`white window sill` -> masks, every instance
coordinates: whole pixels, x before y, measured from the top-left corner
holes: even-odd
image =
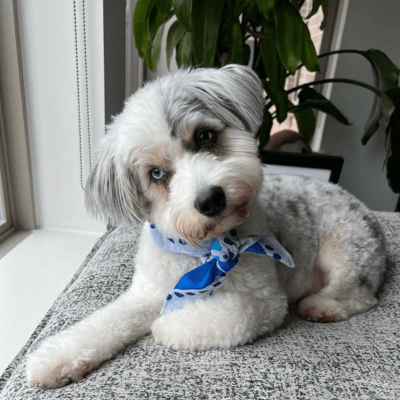
[[[99,234],[89,234],[46,229],[42,229],[31,232],[18,232],[0,245],[0,341],[0,376],[27,341],[48,310],[73,276],[100,236]],[[8,249],[6,255],[4,249]]]

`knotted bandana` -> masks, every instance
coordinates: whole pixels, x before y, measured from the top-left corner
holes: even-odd
[[[160,247],[172,252],[188,255],[200,258],[203,263],[199,266],[184,274],[171,292],[167,296],[161,314],[165,314],[166,312],[184,307],[186,303],[195,301],[212,295],[215,288],[222,284],[225,279],[227,274],[238,262],[241,253],[246,252],[268,255],[292,268],[295,266],[292,258],[288,252],[283,248],[272,234],[264,236],[258,236],[235,240],[225,237],[202,242],[201,246],[197,247],[192,246],[181,239],[177,240],[167,237],[161,233],[155,225],[151,223],[150,230],[153,241]]]

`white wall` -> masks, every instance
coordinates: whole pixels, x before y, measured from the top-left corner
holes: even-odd
[[[353,86],[341,84],[334,84],[332,92],[331,101],[344,113],[353,124],[348,127],[342,125],[332,118],[327,118],[320,150],[332,155],[340,155],[344,157],[345,161],[339,184],[358,197],[374,210],[393,211],[395,207],[398,195],[393,194],[388,186],[383,165],[385,157],[385,134],[383,129],[377,132],[365,147],[361,143],[364,127],[369,115],[372,106],[373,94],[366,90]],[[400,26],[399,22],[400,10],[400,1],[386,0],[350,0],[341,46],[342,49],[350,49],[367,50],[371,48],[382,50],[396,65],[400,67]],[[372,85],[373,77],[369,64],[362,56],[352,55],[339,55],[335,78],[348,78],[363,81]]]
[[[73,1],[57,0],[40,0],[30,1],[18,0],[18,7],[24,80],[26,94],[27,116],[31,149],[36,211],[39,227],[98,232],[105,231],[105,224],[91,219],[85,211],[83,191],[80,186],[77,102]],[[86,32],[87,38],[92,144],[93,148],[104,134],[104,86],[103,35],[103,1],[86,1]],[[79,42],[80,50],[80,84],[83,95],[81,102],[83,140],[86,136],[86,108],[82,30],[82,1],[77,0]],[[88,175],[88,159],[85,155],[85,180]]]

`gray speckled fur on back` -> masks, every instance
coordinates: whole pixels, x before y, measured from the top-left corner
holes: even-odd
[[[384,235],[379,222],[374,213],[355,197],[338,186],[330,183],[317,181],[307,177],[275,175],[266,175],[260,196],[270,229],[282,244],[292,255],[297,266],[304,265],[304,268],[309,268],[318,262],[317,258],[323,239],[330,235],[335,235],[335,240],[331,241],[332,251],[345,254],[349,259],[349,286],[365,285],[367,290],[375,292],[381,283],[385,267],[386,249]],[[298,269],[292,270],[280,267],[280,275],[295,282]]]

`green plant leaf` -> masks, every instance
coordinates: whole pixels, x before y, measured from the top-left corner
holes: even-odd
[[[138,0],[134,11],[133,22],[133,31],[135,40],[135,44],[138,51],[140,57],[145,58],[145,53],[146,49],[151,41],[150,40],[149,24],[148,23],[151,12],[155,4],[155,0]]]
[[[232,46],[229,55],[228,59],[228,63],[242,63],[243,59],[243,37],[241,29],[239,22],[235,22],[232,27]]]
[[[179,22],[186,30],[187,31],[191,32],[192,30],[192,6],[193,0],[173,0],[173,5],[175,14]]]
[[[214,65],[214,60],[215,56],[219,30],[223,8],[224,0],[193,0],[192,9],[193,10],[192,31],[192,46],[194,62],[196,66],[211,67]]]
[[[266,22],[266,21],[262,14],[258,9],[256,1],[252,0],[247,0],[247,4],[245,9],[244,9],[241,17],[242,23],[241,21],[242,28],[246,28],[249,27],[253,30],[262,25]]]
[[[133,30],[135,39],[135,43],[140,57],[142,57],[146,62],[150,69],[155,70],[159,60],[161,48],[161,41],[164,28],[163,24],[171,18],[174,11],[170,11],[166,14],[160,12],[156,5],[156,0],[139,0],[136,6],[133,19]]]
[[[259,148],[261,149],[265,147],[265,146],[268,142],[270,138],[270,133],[272,128],[273,122],[273,118],[270,112],[266,110],[265,109],[264,113],[262,125],[261,125],[257,134],[258,137],[259,135]]]
[[[176,48],[176,60],[177,64],[179,67],[186,66],[190,65],[191,58],[190,58],[192,51],[192,33],[190,32],[186,32],[182,39],[178,44]]]
[[[259,10],[262,14],[266,20],[270,19],[272,15],[271,13],[272,13],[274,6],[275,0],[256,0],[257,5]]]
[[[276,28],[276,42],[279,55],[283,65],[289,71],[290,75],[295,73],[300,61],[302,53],[303,31],[303,25],[304,23],[300,14],[296,8],[291,3],[286,0],[279,0],[275,2],[274,13]]]
[[[302,27],[303,25],[303,30],[302,37],[303,35],[301,54],[301,59],[307,69],[312,72],[316,71],[320,72],[319,64],[319,60],[317,54],[314,44],[312,41],[309,29],[307,25],[303,22]]]
[[[234,11],[233,16],[236,20],[237,19],[250,7],[248,0],[234,0]]]
[[[400,193],[400,88],[396,88],[387,90],[385,93],[392,103],[394,107],[390,117],[389,123],[386,129],[387,138],[386,143],[387,158],[386,159],[386,172],[389,185],[394,193]]]
[[[260,41],[260,47],[261,55],[265,73],[270,83],[270,85],[274,85],[276,87],[280,87],[283,89],[285,84],[286,78],[286,71],[281,62],[276,48],[275,40],[271,36],[267,36],[266,38]]]
[[[274,10],[276,29],[276,40],[278,52],[282,63],[290,74],[294,74],[301,60],[309,71],[319,71],[319,61],[317,55],[308,27],[304,22],[298,9],[286,0],[277,0]]]
[[[155,71],[157,67],[159,61],[161,50],[161,43],[164,29],[165,25],[162,25],[157,32],[153,41],[146,49],[146,61],[148,65],[149,68],[153,71]]]
[[[263,84],[265,89],[273,104],[275,105],[277,113],[277,122],[281,123],[287,118],[288,108],[288,95],[285,90],[281,87],[277,87],[268,81],[264,81]]]
[[[367,58],[373,63],[377,70],[377,77],[378,82],[377,88],[381,91],[391,89],[397,87],[400,73],[400,69],[386,56],[386,54],[379,50],[371,49],[365,52],[364,52]]]
[[[302,5],[304,4],[305,0],[290,0],[290,1],[297,10],[300,10]]]
[[[170,27],[168,33],[167,38],[166,49],[167,59],[167,63],[168,69],[170,66],[170,62],[172,55],[174,49],[182,39],[186,32],[185,28],[183,28],[180,24],[178,20],[176,20]]]
[[[377,88],[382,92],[392,89],[397,87],[400,73],[399,69],[383,52],[373,49],[361,53],[369,60],[372,65],[374,74],[375,86]],[[383,116],[385,127],[388,123],[392,105],[384,95],[381,99],[376,95],[372,108],[371,113],[365,127],[362,143],[365,145],[378,129]]]
[[[306,17],[306,19],[308,19],[315,15],[318,11],[320,7],[322,7],[324,18],[320,26],[320,30],[324,30],[326,26],[328,10],[329,6],[329,0],[313,0],[313,4],[312,8],[310,12]]]
[[[157,7],[155,6],[154,6],[150,13],[149,20],[149,26],[150,42],[154,41],[158,32],[159,32],[159,28],[173,16],[173,12],[172,9],[169,13],[165,14],[159,11]]]
[[[309,108],[313,108],[323,112],[333,117],[338,121],[346,125],[352,125],[345,116],[328,100],[324,96],[320,94],[312,88],[306,87],[300,91],[299,96],[299,105],[295,107],[296,109]]]
[[[316,124],[316,118],[314,113],[311,108],[299,108],[291,110],[294,113],[300,134],[304,137],[304,139],[308,142],[310,141],[314,133]]]
[[[172,0],[156,0],[156,4],[159,11],[164,14],[168,14],[172,7]]]
[[[369,140],[373,135],[379,128],[383,121],[384,127],[388,126],[392,112],[394,107],[392,102],[388,96],[383,92],[380,97],[376,96],[374,102],[369,119],[368,120],[364,130],[364,134],[361,141],[363,145],[366,145]]]

